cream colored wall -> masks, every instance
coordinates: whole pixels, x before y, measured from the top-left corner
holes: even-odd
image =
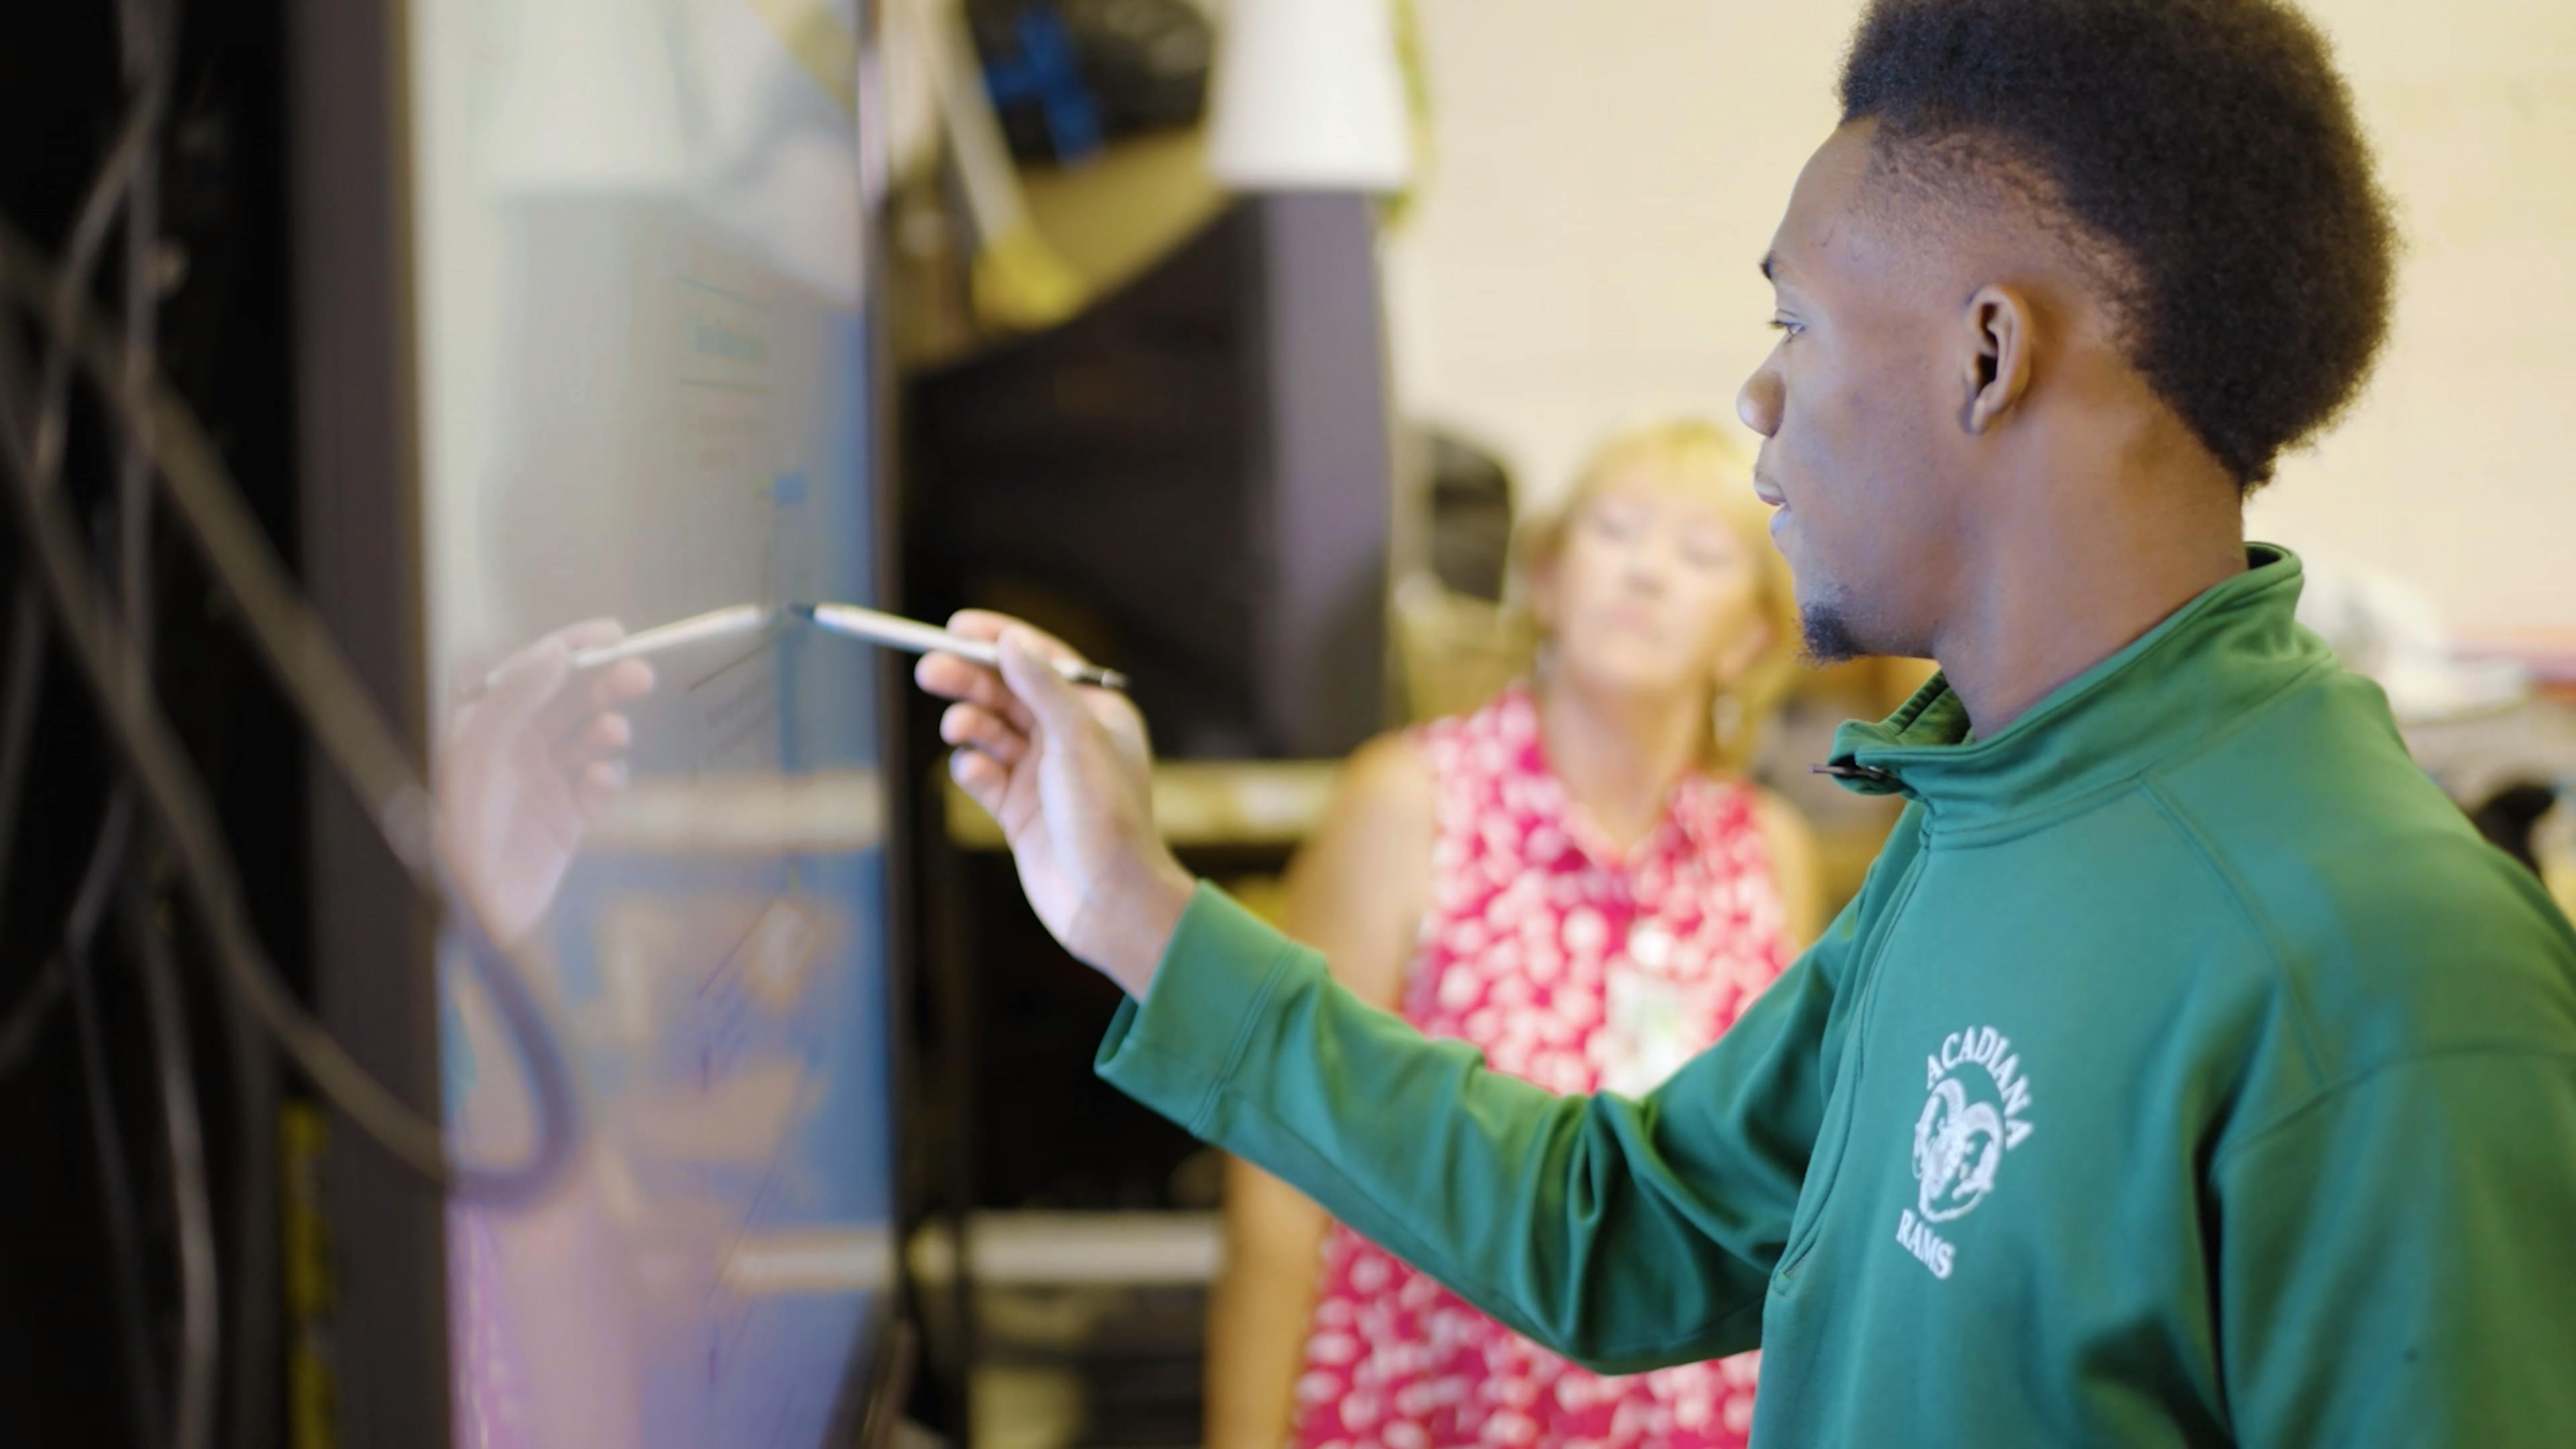
[[[1456,425],[1503,451],[1534,499],[1558,488],[1592,437],[1625,420],[1688,409],[1731,417],[1736,384],[1767,347],[1768,291],[1753,270],[1800,164],[1833,122],[1832,79],[1856,6],[1848,0],[1756,5],[1739,0],[1417,0],[1433,98],[1436,157],[1414,213],[1388,246],[1391,328],[1397,380],[1410,412]],[[2463,626],[2576,625],[2576,159],[2576,5],[2564,0],[2315,0],[2310,9],[2337,42],[2409,234],[2397,328],[2388,357],[2360,408],[2315,451],[2290,458],[2253,513],[2256,533],[2413,577]]]

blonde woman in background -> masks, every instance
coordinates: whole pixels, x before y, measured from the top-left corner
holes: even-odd
[[[1799,635],[1789,581],[1741,456],[1714,427],[1681,422],[1621,436],[1595,455],[1560,512],[1522,537],[1519,558],[1536,645],[1533,669],[1478,710],[1374,741],[1354,755],[1328,817],[1288,873],[1286,930],[1322,953],[1349,988],[1425,1031],[1478,1046],[1490,1066],[1560,1092],[1643,1093],[1710,1043],[1789,962],[1819,927],[1810,846],[1792,813],[1743,779],[1755,728],[1788,685]],[[1229,1250],[1210,1316],[1208,1442],[1220,1449],[1376,1444],[1402,1449],[1485,1443],[1679,1449],[1742,1444],[1750,1421],[1753,1357],[1617,1380],[1593,1377],[1494,1323],[1264,1173],[1235,1163],[1227,1186]]]

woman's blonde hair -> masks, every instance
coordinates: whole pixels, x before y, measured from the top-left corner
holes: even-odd
[[[1768,510],[1752,492],[1751,464],[1725,431],[1705,421],[1686,419],[1649,425],[1615,435],[1593,453],[1557,505],[1525,523],[1514,538],[1515,614],[1526,649],[1522,662],[1534,666],[1547,640],[1529,605],[1529,583],[1562,552],[1571,524],[1607,485],[1646,469],[1666,484],[1702,491],[1736,532],[1755,575],[1757,616],[1770,633],[1762,653],[1714,698],[1704,762],[1712,769],[1729,774],[1747,770],[1758,745],[1758,728],[1781,703],[1797,679],[1801,626],[1788,567],[1768,534]]]

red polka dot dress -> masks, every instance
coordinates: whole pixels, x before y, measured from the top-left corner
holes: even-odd
[[[1645,1093],[1716,1038],[1788,963],[1780,903],[1749,787],[1687,773],[1653,833],[1623,854],[1583,821],[1545,760],[1533,696],[1517,686],[1478,712],[1421,727],[1414,738],[1435,779],[1438,821],[1430,904],[1406,981],[1402,1014],[1427,1035],[1472,1043],[1492,1066],[1555,1092]],[[1298,1390],[1292,1443],[1312,1449],[1508,1445],[1550,1449],[1688,1449],[1743,1445],[1750,1425],[1758,1354],[1613,1379],[1592,1375],[1520,1337],[1338,1223],[1325,1240],[1317,1302]]]

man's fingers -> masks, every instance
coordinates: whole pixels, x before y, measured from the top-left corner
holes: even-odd
[[[990,757],[975,749],[959,749],[950,755],[951,776],[976,804],[998,822],[1001,816],[1001,807],[1010,778],[1007,770]]]
[[[965,609],[953,613],[945,624],[948,631],[969,638],[988,641],[998,638],[1003,630],[1019,622],[1013,617],[990,611],[974,609]]]
[[[595,670],[560,692],[546,707],[540,724],[545,734],[560,741],[574,737],[600,715],[617,711],[651,693],[658,679],[650,664],[630,658]]]
[[[1022,702],[1039,721],[1052,730],[1071,732],[1098,725],[1086,711],[1078,688],[1058,673],[1049,656],[1043,652],[1044,640],[1034,631],[1014,626],[999,639],[1003,677],[1012,695]]]
[[[1058,638],[1015,617],[991,611],[967,609],[952,615],[947,626],[950,632],[974,639],[996,641],[1014,630],[1025,634],[1038,655],[1050,660],[1088,663],[1082,655]]]
[[[933,696],[975,704],[1007,720],[1015,729],[1024,734],[1034,728],[1034,716],[1011,692],[997,672],[949,654],[925,655],[915,667],[916,683]]]
[[[1001,719],[976,704],[961,703],[950,706],[942,715],[940,729],[942,741],[952,746],[970,747],[991,757],[1007,767],[1016,766],[1027,750],[1027,739]]]
[[[478,701],[486,691],[487,683],[499,668],[487,654],[477,652],[459,660],[450,669],[447,698],[451,709],[461,709]]]
[[[917,686],[935,697],[956,700],[972,698],[979,668],[952,655],[934,653],[923,655],[915,664],[914,675]]]
[[[596,716],[560,749],[560,756],[569,767],[621,753],[632,744],[633,732],[631,722],[623,714],[609,713]]]
[[[563,686],[571,676],[570,659],[572,653],[611,646],[626,636],[621,622],[613,618],[595,618],[558,629],[503,662],[493,676],[491,692],[479,702],[490,719],[512,725],[523,723],[550,704],[563,704]],[[607,708],[650,691],[653,681],[650,669],[639,661],[626,661],[599,672],[575,698],[587,698],[593,708]]]
[[[639,659],[626,659],[600,669],[590,681],[588,692],[593,708],[610,709],[643,697],[651,693],[656,683],[656,675],[650,665]]]
[[[659,679],[652,666],[640,659],[626,659],[579,674],[574,684],[553,701],[562,727],[569,728],[577,716],[615,709],[651,694]]]
[[[501,667],[489,693],[478,704],[478,713],[498,724],[513,727],[525,723],[554,698],[570,675],[570,646],[559,636],[552,636],[513,657]]]
[[[1006,694],[996,672],[952,654],[930,653],[921,657],[914,667],[916,683],[929,694],[946,699],[982,703],[990,707]]]
[[[553,637],[561,639],[573,650],[582,650],[604,648],[620,642],[626,635],[620,620],[604,617],[582,621],[559,629]]]
[[[627,777],[626,767],[622,761],[598,760],[584,768],[577,783],[576,795],[584,817],[594,819],[611,804],[624,787]]]

